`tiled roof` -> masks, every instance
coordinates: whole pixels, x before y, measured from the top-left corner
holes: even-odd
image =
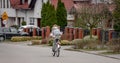
[[[36,0],[31,0],[32,3],[29,5],[28,2],[23,3],[25,4],[20,4],[20,0],[10,0],[11,6],[16,9],[29,9],[33,8],[33,7],[35,4]]]
[[[92,1],[90,0],[72,0],[75,1]]]
[[[61,0],[64,4],[67,11],[71,11],[69,10],[74,6],[73,1],[74,0]],[[51,4],[55,6],[56,9],[58,1],[59,0],[51,0]]]
[[[28,3],[23,3],[25,4],[20,5],[20,0],[10,0],[11,6],[16,9],[29,9],[29,7]]]
[[[96,7],[96,5],[94,4],[74,4],[74,8],[75,8],[77,13],[81,13],[82,8],[91,8],[91,9]],[[98,7],[96,9],[97,13],[98,13],[102,11],[104,7],[104,3],[98,4]],[[111,12],[115,9],[115,5],[112,4],[108,6],[109,11],[111,11]]]

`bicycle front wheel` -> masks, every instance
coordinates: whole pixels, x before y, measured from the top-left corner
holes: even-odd
[[[56,52],[56,56],[59,57],[60,53],[60,49],[59,48]]]

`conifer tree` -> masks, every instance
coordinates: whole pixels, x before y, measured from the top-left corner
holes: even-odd
[[[65,6],[63,2],[60,1],[62,0],[58,0],[58,2],[56,12],[57,21],[57,25],[58,25],[62,28],[64,28],[67,24],[67,12]]]
[[[116,31],[120,31],[120,0],[113,0],[116,6],[115,11],[113,12],[114,22],[115,20],[114,24],[114,28]]]
[[[51,27],[55,24],[57,24],[56,14],[54,6],[49,3],[49,0],[48,2],[43,4],[41,14],[42,17],[41,22],[42,27],[49,26]]]

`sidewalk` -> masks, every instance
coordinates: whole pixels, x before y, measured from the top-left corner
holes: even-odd
[[[96,51],[87,51],[83,50],[81,51],[89,54],[91,54],[98,55],[111,58],[118,59],[120,60],[120,54],[102,54],[102,52],[108,52],[106,50]]]
[[[78,50],[70,49],[71,47],[68,48],[68,47],[63,48],[65,49],[66,48],[66,50],[75,51],[86,53],[91,54],[102,56],[112,58],[120,60],[120,54],[102,54],[103,52],[107,52],[107,50],[92,51],[82,50]]]

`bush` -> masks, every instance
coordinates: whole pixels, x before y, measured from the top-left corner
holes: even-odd
[[[74,49],[83,49],[83,48],[86,44],[86,42],[85,42],[81,39],[76,39],[72,41],[74,44]]]
[[[109,42],[107,44],[109,48],[110,51],[113,52],[120,52],[120,38],[116,38],[118,39],[113,39]]]
[[[15,36],[11,38],[11,41],[14,42],[18,42],[31,40],[40,40],[42,38],[39,36],[30,37],[28,36]]]
[[[41,43],[43,44],[47,44],[48,42],[48,40],[46,39],[42,39]]]
[[[72,45],[73,43],[67,40],[61,40],[61,45]]]
[[[33,43],[30,45],[40,45],[41,43],[41,41],[39,40],[32,40],[31,42]]]
[[[72,43],[70,41],[66,40],[61,40],[60,42],[61,46],[68,45],[72,45]],[[49,44],[51,47],[53,44],[53,39],[50,39]]]
[[[86,49],[96,50],[101,47],[98,46],[99,44],[98,45],[99,41],[97,40],[87,40],[79,39],[75,39],[74,41],[73,39],[74,45],[74,49]]]
[[[19,37],[15,36],[17,37],[12,37],[11,40],[13,42],[25,41],[26,41],[23,37]]]
[[[43,38],[40,36],[34,36],[33,35],[32,40],[41,40]]]
[[[23,26],[26,25],[26,21],[22,21],[22,24]]]
[[[53,38],[50,38],[48,43],[50,47],[51,46],[53,45]]]
[[[97,40],[99,38],[96,36],[92,35],[92,37],[91,39],[89,34],[88,36],[86,36],[82,39],[87,40]]]
[[[99,42],[99,40],[83,40],[86,42],[86,46],[85,44],[84,49],[94,50],[98,50],[101,49]]]

